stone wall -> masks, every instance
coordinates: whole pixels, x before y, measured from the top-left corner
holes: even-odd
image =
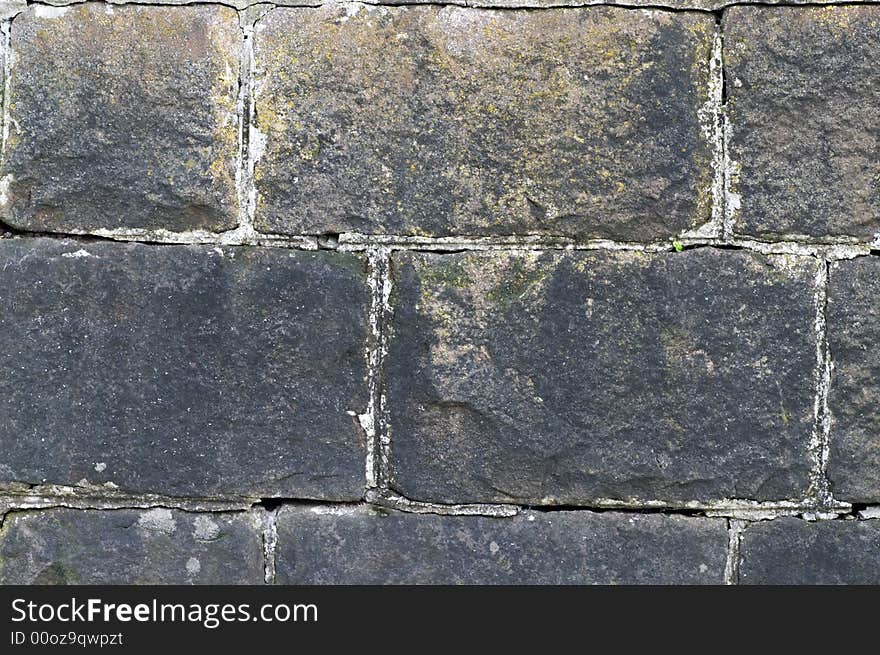
[[[871,352],[880,337],[880,73],[880,6],[868,3],[816,6],[675,0],[612,4],[503,0],[439,4],[123,2],[3,2],[0,294],[0,583],[880,583],[880,356]]]

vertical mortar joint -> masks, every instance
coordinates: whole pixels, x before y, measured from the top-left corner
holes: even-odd
[[[260,236],[254,225],[257,196],[254,173],[256,163],[260,156],[264,139],[255,126],[256,65],[254,51],[254,36],[257,24],[271,9],[272,5],[253,5],[238,11],[241,34],[241,53],[239,67],[239,91],[237,107],[239,130],[239,140],[238,163],[236,174],[237,195],[239,204],[239,224],[231,240],[237,243],[258,243]]]
[[[816,342],[816,355],[814,413],[814,423],[810,445],[813,462],[813,467],[808,498],[820,508],[828,508],[834,505],[828,473],[829,449],[831,425],[831,414],[829,406],[829,394],[833,364],[831,358],[827,321],[830,264],[826,259],[820,258],[815,280],[815,319],[814,326]]]
[[[747,525],[746,521],[735,519],[728,519],[728,543],[727,556],[724,573],[724,585],[738,585],[740,582],[740,575],[741,557],[740,550],[742,535]]]
[[[278,507],[262,508],[262,541],[264,565],[264,583],[272,585],[276,583],[276,561],[277,539],[277,517]]]
[[[10,128],[10,100],[12,60],[13,56],[11,42],[11,28],[12,26],[11,19],[0,22],[0,38],[2,38],[3,75],[2,120],[2,126],[0,126],[0,163],[5,162],[6,150]]]
[[[723,46],[720,22],[716,16],[716,24],[713,32],[708,61],[708,76],[705,101],[698,111],[698,120],[706,143],[710,152],[711,183],[709,190],[710,215],[708,222],[682,233],[679,238],[688,239],[709,239],[726,238],[725,225],[725,150],[723,105],[724,91],[724,80],[722,50]]]
[[[367,250],[368,266],[368,280],[370,295],[369,322],[369,336],[366,352],[369,394],[367,410],[358,417],[366,438],[366,489],[388,488],[388,457],[389,441],[384,380],[384,366],[387,353],[387,340],[389,331],[388,320],[390,313],[391,280],[390,275],[390,248],[380,247]]]

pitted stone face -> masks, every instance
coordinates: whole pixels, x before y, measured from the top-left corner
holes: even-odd
[[[418,235],[542,234],[650,240],[671,236],[708,221],[711,180],[710,149],[700,125],[700,109],[707,99],[709,62],[714,23],[707,15],[602,8],[504,12],[446,7],[375,7],[346,3],[313,9],[276,9],[257,24],[255,39],[255,91],[257,127],[266,147],[256,166],[257,228],[288,234],[350,231]]]
[[[814,239],[850,237],[866,243],[875,240],[880,232],[880,130],[876,119],[880,96],[877,80],[877,62],[880,57],[880,6],[850,6],[842,7],[734,7],[724,13],[724,49],[728,94],[730,178],[736,233],[766,238]]]
[[[90,3],[79,6],[55,8],[34,6],[15,18],[12,27],[12,58],[9,105],[10,128],[2,171],[2,219],[17,228],[41,231],[74,232],[119,228],[142,228],[181,231],[197,229],[220,230],[234,227],[238,220],[237,170],[240,132],[237,115],[241,37],[236,11],[223,7],[159,7],[113,6]]]
[[[277,581],[282,584],[718,584],[722,580],[727,544],[726,521],[699,517],[580,512],[526,512],[502,520],[487,517],[433,516],[393,513],[385,515],[359,509],[337,514],[317,513],[309,508],[285,507],[278,514]]]
[[[831,268],[828,303],[828,328],[833,367],[829,396],[830,413],[833,419],[830,430],[830,453],[828,472],[833,493],[840,500],[856,503],[880,503],[880,384],[880,355],[876,349],[880,337],[880,301],[877,291],[880,286],[880,261],[873,257],[835,263]]]
[[[728,498],[779,500],[800,497],[809,488],[811,463],[808,448],[813,422],[815,351],[813,288],[818,263],[806,258],[758,255],[703,249],[676,253],[483,253],[444,255],[402,253],[394,257],[393,333],[387,365],[393,486],[407,497],[436,502],[509,502],[533,504],[591,504],[603,499],[683,501]]]
[[[880,583],[880,180],[880,7],[858,0],[836,7],[768,7],[781,0],[627,0],[617,7],[621,0],[386,0],[376,4],[314,0],[108,0],[0,0],[0,86],[3,90],[0,199],[0,584],[148,583],[453,584]]]
[[[809,522],[792,518],[780,518],[772,521],[752,524],[744,531],[740,548],[741,562],[741,583],[763,585],[880,585],[880,520],[821,521]]]
[[[367,287],[362,257],[348,253],[313,253],[254,247],[161,246],[29,238],[0,240],[0,286],[10,291],[0,295],[0,420],[0,483],[25,482],[67,485],[78,484],[123,491],[193,497],[218,495],[289,496],[330,500],[355,500],[363,494],[365,445],[355,416],[366,408]],[[157,509],[143,515],[145,530],[174,531],[169,510]],[[211,540],[212,526],[199,523],[197,538]]]
[[[207,514],[160,508],[148,510],[85,510],[60,508],[39,512],[24,512],[7,515],[0,539],[0,584],[260,584],[263,579],[261,534],[258,522],[252,514],[240,513]],[[214,527],[215,539],[208,541],[198,538],[199,524],[209,520]]]

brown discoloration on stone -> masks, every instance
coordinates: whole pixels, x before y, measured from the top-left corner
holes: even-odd
[[[727,498],[778,500],[800,497],[808,488],[811,463],[807,449],[813,421],[815,351],[813,285],[817,263],[811,258],[769,257],[702,249],[677,253],[544,253],[400,254],[394,258],[393,336],[387,363],[391,434],[392,485],[407,497],[435,502],[515,502],[551,504],[589,504],[601,499],[685,501]]]
[[[32,8],[14,19],[12,31],[13,66],[10,97],[11,130],[2,172],[9,184],[3,219],[16,227],[35,230],[76,231],[115,227],[219,230],[236,226],[238,205],[235,183],[238,160],[238,119],[236,115],[241,38],[236,11],[223,7],[115,7],[91,3],[62,10]]]
[[[258,227],[289,234],[354,231],[437,235],[531,233],[647,239],[668,236],[706,221],[709,154],[696,117],[708,84],[708,51],[714,23],[706,16],[600,8],[538,12],[505,12],[447,7],[386,8],[353,4],[275,11],[259,23],[255,43],[258,72],[256,104],[258,128],[267,136],[267,149],[256,168]]]

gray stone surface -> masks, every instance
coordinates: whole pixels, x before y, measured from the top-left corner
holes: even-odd
[[[783,518],[751,525],[743,533],[740,549],[740,581],[744,584],[820,585],[843,584],[880,584],[880,520],[836,521],[807,522],[796,518]]]
[[[829,236],[850,236],[869,241],[880,231],[880,125],[875,117],[880,100],[876,66],[880,53],[880,7],[759,8],[754,6],[732,8],[724,14],[724,45],[731,128],[730,157],[742,167],[733,191],[741,196],[735,232],[768,237],[780,235]]]
[[[880,502],[880,355],[877,351],[880,334],[880,261],[872,257],[832,264],[829,283],[828,328],[833,370],[829,399],[832,421],[828,474],[835,497],[848,502]]]
[[[256,515],[243,513],[192,513],[162,508],[145,510],[92,510],[56,509],[37,512],[16,512],[7,516],[0,534],[0,584],[262,584],[264,576],[261,531]]]
[[[354,412],[363,412],[367,403],[365,360],[367,297],[363,259],[351,254],[274,249],[167,246],[39,239],[0,240],[0,399],[0,482],[112,484],[123,490],[185,496],[227,494],[352,499],[362,496],[365,443]]]
[[[375,7],[331,4],[318,9],[277,9],[258,23],[255,44],[257,75],[257,126],[266,136],[266,149],[256,167],[258,228],[283,233],[365,232],[428,235],[529,233],[642,240],[662,239],[710,219],[711,156],[697,116],[707,97],[708,67],[714,23],[709,15],[604,8],[503,12],[452,7]]]
[[[102,228],[226,229],[237,225],[238,203],[235,185],[239,129],[236,114],[241,36],[236,11],[225,7],[168,7],[118,6],[91,3],[60,9],[35,5],[14,19],[12,30],[13,60],[10,97],[10,132],[1,173],[5,192],[0,197],[3,220],[17,228],[41,231],[91,231]]]
[[[284,584],[608,584],[721,583],[727,551],[727,533],[725,520],[673,516],[578,512],[526,512],[512,518],[497,518],[375,513],[358,509],[330,513],[324,508],[284,508],[278,513],[277,582]]]
[[[813,420],[815,349],[813,283],[818,264],[813,258],[771,257],[708,248],[653,255],[638,252],[462,254],[401,254],[394,257],[394,327],[387,367],[394,487],[410,498],[443,502],[483,501],[578,504],[605,498],[677,501],[737,498],[768,500],[801,497],[808,485],[810,462],[807,449]]]

